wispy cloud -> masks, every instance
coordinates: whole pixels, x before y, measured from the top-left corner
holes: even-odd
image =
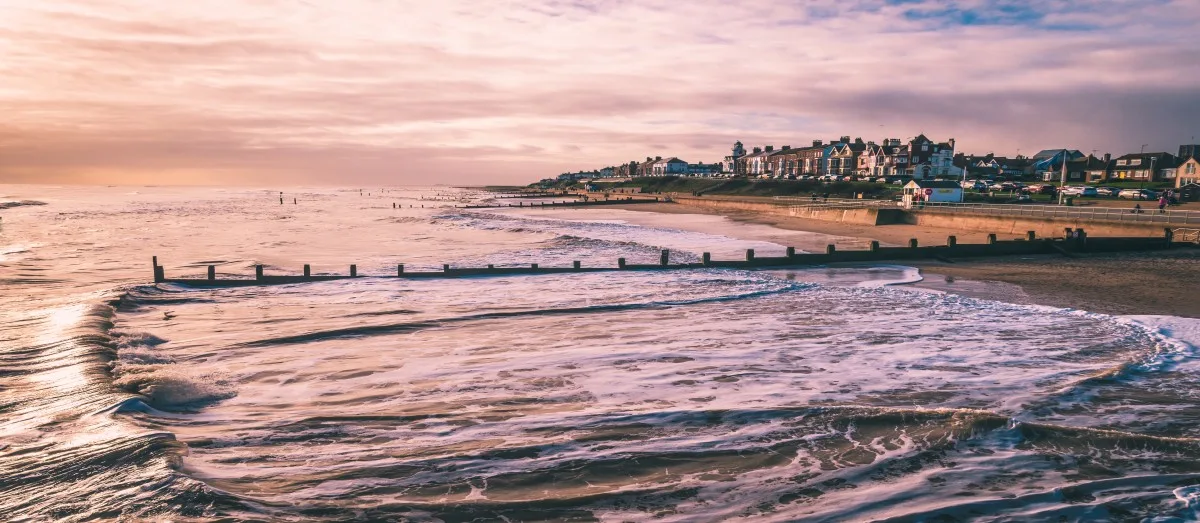
[[[147,0],[0,0],[0,169],[0,181],[81,180],[216,182],[253,180],[431,182],[513,181],[667,152],[695,161],[718,159],[734,139],[783,145],[847,134],[876,138],[916,134],[956,137],[967,150],[1008,152],[1060,145],[1120,152],[1147,142],[1164,151],[1200,132],[1200,74],[1193,28],[1200,26],[1200,4],[1192,0],[1044,0],[914,0],[801,1],[536,0],[503,2],[394,0],[151,2]]]

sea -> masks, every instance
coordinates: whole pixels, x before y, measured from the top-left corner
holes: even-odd
[[[520,265],[610,267],[619,259],[655,264],[664,248],[675,262],[739,258],[750,248],[763,257],[825,244],[830,237],[702,216],[599,208],[546,210],[481,191],[448,187],[284,188],[0,185],[0,521],[687,521],[1194,521],[1200,518],[1200,324],[1189,318],[1108,315],[918,288],[922,274],[906,266],[851,266],[761,270],[707,269],[421,279],[383,278],[398,270]],[[346,274],[354,263],[361,278],[301,284],[210,289],[153,282],[153,256],[169,277],[203,277],[211,264],[221,278],[252,278],[257,264],[270,274]],[[519,208],[471,209],[464,204],[522,203]]]

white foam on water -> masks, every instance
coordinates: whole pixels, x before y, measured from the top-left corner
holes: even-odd
[[[591,213],[533,216],[448,209],[392,209],[393,198],[426,196],[429,191],[383,196],[313,190],[297,205],[279,205],[276,191],[151,189],[97,203],[76,189],[53,190],[54,209],[21,209],[48,220],[32,220],[17,242],[43,245],[46,272],[71,279],[27,293],[0,296],[4,344],[25,350],[2,355],[24,374],[0,374],[0,386],[21,396],[20,412],[47,419],[12,429],[27,439],[5,441],[32,458],[11,469],[31,473],[63,459],[46,459],[34,444],[104,438],[129,470],[155,470],[138,484],[165,485],[160,497],[131,506],[99,485],[68,483],[30,493],[50,504],[80,507],[98,498],[134,517],[160,517],[175,500],[218,491],[244,497],[254,508],[199,502],[204,517],[303,519],[300,515],[331,514],[328,518],[559,519],[594,516],[635,520],[753,519],[757,520],[866,519],[970,508],[961,491],[982,492],[980,508],[1011,514],[1043,514],[1067,506],[1055,490],[1081,483],[1103,503],[1132,499],[1080,478],[1082,459],[1127,478],[1149,477],[1156,468],[1196,461],[1189,449],[1200,425],[1191,415],[1195,329],[1177,319],[1131,320],[1065,309],[1017,305],[947,293],[915,293],[895,285],[921,280],[910,266],[823,267],[781,271],[698,270],[425,280],[361,279],[299,285],[201,290],[174,285],[134,286],[117,307],[114,331],[76,329],[91,310],[78,304],[80,293],[148,280],[148,255],[158,255],[171,276],[201,275],[209,262],[246,277],[255,263],[286,274],[309,262],[316,273],[343,272],[354,262],[363,274],[393,274],[399,262],[409,267],[523,263],[611,265],[618,256],[650,262],[665,248],[683,260],[705,251],[740,258],[748,247],[775,256],[799,236],[755,225],[750,234],[722,218]],[[188,450],[160,474],[121,442],[169,430]],[[1180,502],[1162,513],[1191,509],[1193,492],[1147,482],[1137,494]],[[40,408],[39,392],[87,390],[77,407]],[[17,516],[45,520],[50,509],[21,507]],[[95,355],[92,368],[54,358]],[[996,501],[1009,494],[1028,506],[1006,507]]]

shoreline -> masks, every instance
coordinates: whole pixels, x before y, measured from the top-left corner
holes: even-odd
[[[952,262],[925,260],[904,263],[920,270],[924,281],[896,286],[931,290],[1012,303],[1069,308],[1110,315],[1163,315],[1200,318],[1200,299],[1196,295],[1200,280],[1200,249],[1177,249],[1148,253],[1126,253],[1094,254],[1073,258],[1051,255],[1017,256]],[[886,245],[902,245],[914,237],[923,245],[941,245],[950,234],[956,236],[960,243],[984,243],[987,235],[983,233],[901,224],[877,226],[858,225],[755,213],[747,211],[727,212],[678,204],[665,203],[610,207],[619,210],[675,215],[718,215],[737,223],[758,224],[791,231],[801,231],[831,236],[835,244],[857,245],[874,239]],[[1001,239],[1013,239],[1019,235],[1001,235]]]

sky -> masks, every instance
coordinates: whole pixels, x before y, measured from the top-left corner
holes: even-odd
[[[926,134],[939,142],[954,137],[960,152],[1032,155],[1041,149],[1067,147],[1087,152],[1174,151],[1200,134],[1200,8],[1198,0],[770,0],[192,0],[0,0],[0,183],[259,184],[433,184],[527,183],[565,171],[588,170],[652,156],[676,156],[690,162],[719,162],[736,139],[752,145],[796,146],[846,135],[875,141]]]

